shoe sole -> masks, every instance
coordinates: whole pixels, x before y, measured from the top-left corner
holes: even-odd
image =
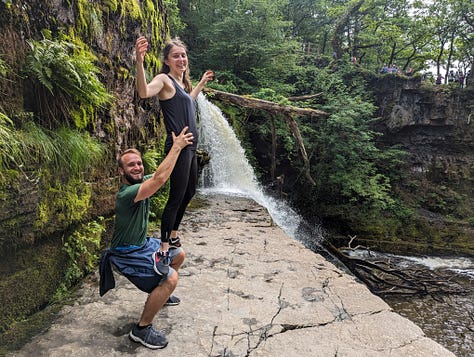
[[[176,302],[167,302],[166,301],[165,306],[176,306],[180,304],[180,302],[174,303]]]
[[[141,343],[143,345],[148,348],[153,349],[161,349],[166,347],[168,343],[168,342],[162,345],[152,345],[145,342],[144,340],[137,336],[133,335],[132,330],[129,334],[130,339],[131,339],[135,342]]]
[[[177,297],[173,295],[170,295],[170,296],[166,302],[165,302],[164,306],[175,306],[180,304],[181,300]],[[173,301],[172,302],[172,297],[175,300]]]

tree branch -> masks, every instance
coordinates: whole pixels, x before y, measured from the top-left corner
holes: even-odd
[[[321,110],[306,108],[300,108],[292,106],[278,104],[270,101],[233,94],[208,88],[206,88],[202,91],[209,93],[210,97],[221,101],[252,109],[257,109],[267,111],[272,113],[290,115],[296,115],[312,117],[320,117],[327,118],[330,114]]]
[[[328,117],[329,113],[318,110],[306,108],[300,108],[292,106],[280,105],[270,101],[233,94],[208,88],[205,88],[204,91],[210,94],[210,97],[224,102],[248,108],[266,111],[272,114],[282,114],[289,125],[297,141],[300,153],[301,153],[305,168],[305,176],[312,185],[316,185],[316,181],[312,178],[310,170],[310,164],[306,149],[297,122],[293,117],[294,115],[314,117]],[[313,95],[318,97],[319,94]]]

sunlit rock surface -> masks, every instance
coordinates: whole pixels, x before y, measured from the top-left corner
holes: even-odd
[[[130,340],[128,334],[131,327],[139,318],[146,296],[133,287],[126,279],[117,276],[117,286],[103,297],[99,297],[97,275],[84,284],[75,305],[64,308],[59,319],[42,335],[36,338],[13,356],[144,356],[160,354],[171,356],[327,356],[455,356],[451,352],[425,336],[422,330],[413,323],[393,312],[384,301],[370,293],[367,288],[335,266],[286,235],[280,228],[274,225],[266,210],[251,200],[235,197],[209,196],[204,198],[205,205],[187,213],[183,222],[182,240],[188,257],[180,272],[180,279],[175,294],[183,300],[179,306],[164,307],[155,318],[154,326],[166,332],[170,344],[162,351],[154,351]]]

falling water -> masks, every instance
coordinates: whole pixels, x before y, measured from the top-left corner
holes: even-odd
[[[244,150],[230,125],[219,108],[207,100],[204,95],[200,94],[197,99],[198,105],[200,129],[200,147],[210,154],[210,161],[203,171],[200,191],[204,193],[210,193],[214,192],[249,197],[267,209],[273,219],[289,236],[301,240],[298,233],[301,229],[302,221],[298,214],[284,202],[266,195],[257,180],[253,169],[246,158]]]

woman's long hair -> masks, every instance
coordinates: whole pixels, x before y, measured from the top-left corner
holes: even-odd
[[[167,60],[171,49],[175,46],[179,47],[184,48],[187,54],[187,48],[185,44],[178,38],[173,38],[175,39],[168,40],[165,44],[163,51],[163,63],[160,72],[161,73],[169,74],[170,70],[169,65],[165,64],[165,60]],[[190,93],[192,89],[192,84],[190,79],[189,68],[189,61],[187,68],[183,75],[183,82],[186,92]]]

